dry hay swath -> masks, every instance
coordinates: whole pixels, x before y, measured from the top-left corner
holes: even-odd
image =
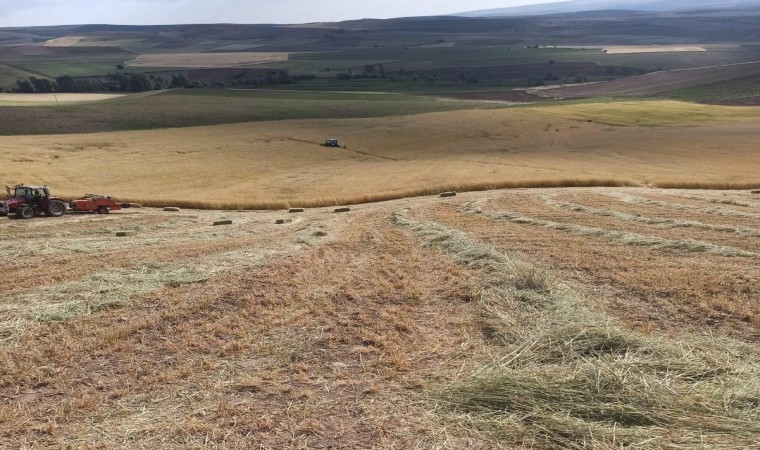
[[[618,448],[622,441],[639,448],[685,447],[740,448],[753,445],[760,430],[757,404],[759,367],[756,349],[733,340],[703,340],[695,337],[666,339],[634,332],[617,323],[613,318],[590,309],[582,294],[544,269],[507,255],[485,243],[474,240],[461,232],[435,223],[415,221],[402,212],[392,214],[391,222],[416,234],[424,246],[438,247],[461,266],[480,269],[483,287],[479,297],[481,313],[479,319],[484,335],[491,336],[494,344],[491,362],[473,371],[439,392],[438,399],[443,409],[451,412],[450,418],[483,429],[498,430],[500,444],[519,446],[527,442],[541,448]]]

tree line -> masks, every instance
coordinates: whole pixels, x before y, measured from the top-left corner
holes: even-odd
[[[16,80],[17,87],[11,91],[21,93],[84,93],[107,92],[141,92],[171,88],[196,88],[209,86],[209,84],[196,81],[190,81],[184,73],[174,74],[168,79],[153,74],[115,72],[102,77],[72,77],[68,75],[60,76],[53,80],[45,78],[32,77]],[[228,82],[219,81],[210,84],[214,86],[235,86],[239,85],[252,86],[291,84],[314,77],[309,75],[292,76],[285,70],[274,71],[252,76],[243,72]]]

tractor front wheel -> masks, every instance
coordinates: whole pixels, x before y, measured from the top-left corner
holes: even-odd
[[[18,208],[17,208],[15,212],[16,217],[20,219],[32,219],[34,216],[34,211],[32,207],[28,206],[22,206]]]
[[[108,214],[109,212],[109,208],[105,206],[101,206],[97,208],[96,212],[99,214]]]
[[[57,200],[51,200],[48,204],[46,210],[46,215],[53,217],[58,217],[63,216],[66,212],[66,208],[65,204],[61,201]]]

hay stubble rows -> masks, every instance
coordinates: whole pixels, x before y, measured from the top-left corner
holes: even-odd
[[[658,223],[594,214],[597,202],[611,202],[610,209],[637,208],[644,217],[660,206],[624,203],[625,196],[674,198],[669,192],[648,189],[594,188],[463,193],[445,200],[437,196],[357,206],[338,216],[329,208],[304,210],[284,225],[274,224],[283,212],[164,211],[148,208],[101,217],[86,215],[34,220],[27,228],[17,221],[0,222],[4,247],[25,246],[33,236],[49,238],[53,248],[22,253],[7,267],[18,285],[3,285],[0,444],[73,445],[196,447],[203,446],[422,447],[485,448],[526,444],[575,446],[591,437],[603,448],[624,437],[647,448],[667,442],[706,443],[727,447],[749,442],[759,409],[749,400],[760,391],[750,379],[757,370],[751,355],[760,336],[756,236],[729,233],[719,228],[660,227]],[[487,213],[505,211],[575,227],[594,220],[598,229],[678,240],[698,231],[700,240],[716,247],[730,244],[751,254],[743,256],[664,246],[628,245],[604,234],[580,235],[523,221],[501,221]],[[650,380],[635,393],[621,388],[593,394],[581,375],[591,370],[607,383],[625,375]],[[742,227],[760,229],[757,206],[745,206]],[[712,205],[709,191],[689,191],[695,207]],[[692,209],[682,211],[708,225],[719,217]],[[751,201],[749,193],[730,192],[724,198],[741,204]],[[655,368],[671,357],[671,379]],[[721,395],[729,401],[720,407],[702,395]],[[553,388],[557,399],[539,395],[539,385]],[[683,401],[668,396],[668,389],[686,389]],[[510,392],[534,397],[530,409]],[[131,237],[115,238],[113,230],[133,229]],[[588,348],[609,349],[579,359]],[[211,225],[222,219],[233,223],[222,228]],[[94,240],[106,250],[99,252],[87,243]],[[645,434],[656,433],[658,442],[647,442]],[[564,204],[584,205],[585,210],[570,209]],[[717,344],[733,352],[722,357]],[[481,214],[471,214],[472,205],[480,205]]]

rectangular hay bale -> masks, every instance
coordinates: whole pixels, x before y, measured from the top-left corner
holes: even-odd
[[[452,191],[448,192],[444,192],[440,194],[440,197],[452,197],[457,195],[457,193]]]
[[[134,233],[127,231],[117,231],[116,234],[117,237],[125,237],[130,236]]]
[[[304,208],[289,208],[288,211],[289,213],[293,213],[304,212]]]
[[[227,225],[231,225],[233,223],[232,220],[223,220],[219,221],[215,221],[213,224],[213,226]]]
[[[275,223],[277,224],[281,224],[290,223],[294,220],[292,219],[277,219]]]
[[[350,208],[348,207],[339,207],[341,208],[336,208],[334,211],[335,213],[348,212],[350,211]]]

